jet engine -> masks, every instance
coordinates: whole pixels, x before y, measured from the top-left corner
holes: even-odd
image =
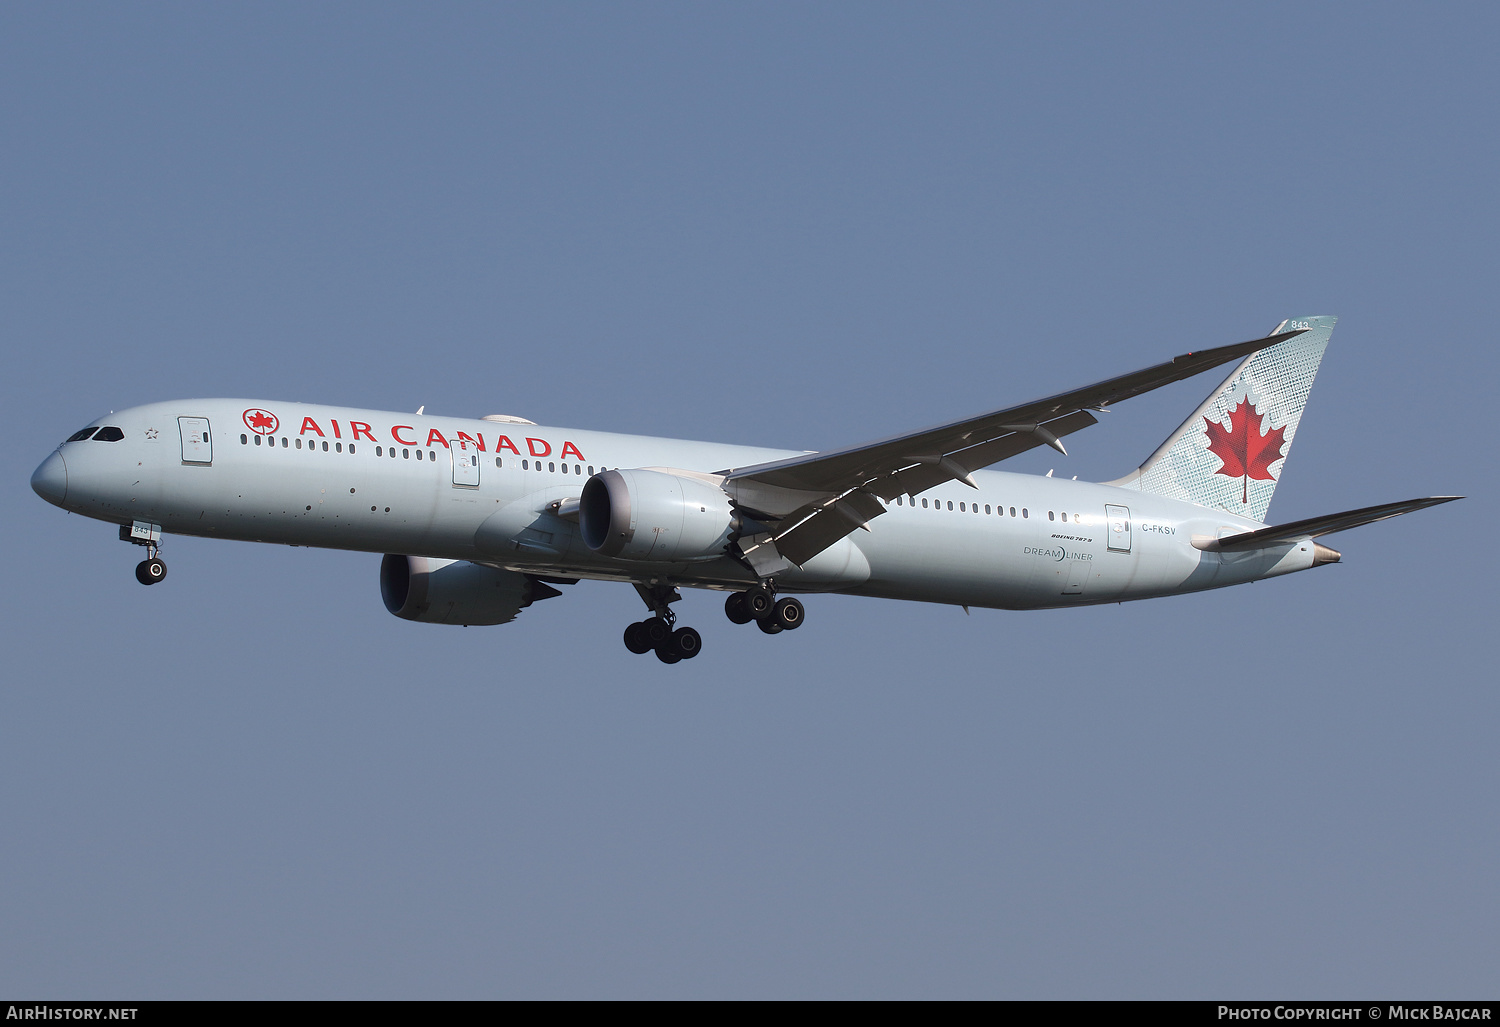
[[[727,495],[715,483],[662,471],[635,469],[613,469],[591,476],[582,489],[579,511],[580,534],[587,547],[602,556],[637,561],[674,562],[704,561],[721,557],[737,520]]]
[[[413,621],[467,625],[491,625],[509,622],[534,601],[558,595],[558,591],[523,574],[467,562],[388,554],[382,560],[380,575],[381,594],[386,608],[396,616]]]

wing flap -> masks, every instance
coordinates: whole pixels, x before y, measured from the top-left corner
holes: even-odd
[[[871,492],[856,490],[843,496],[804,508],[806,516],[798,518],[799,511],[785,519],[791,526],[777,532],[774,538],[777,549],[786,559],[799,566],[852,532],[865,526],[869,521],[886,512],[884,504]]]

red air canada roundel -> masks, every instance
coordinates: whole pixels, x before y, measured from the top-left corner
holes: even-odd
[[[265,410],[257,408],[252,408],[244,411],[242,418],[246,426],[253,432],[263,435],[269,435],[275,433],[280,423],[275,415]]]

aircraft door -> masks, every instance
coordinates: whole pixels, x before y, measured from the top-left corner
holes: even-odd
[[[209,419],[196,417],[178,417],[182,451],[182,460],[183,464],[212,465],[212,447]]]
[[[1107,547],[1109,551],[1128,553],[1131,549],[1131,526],[1129,509],[1124,506],[1106,505]]]
[[[480,462],[477,444],[466,439],[459,438],[451,441],[449,447],[452,461],[453,483],[455,487],[477,488],[480,483]]]

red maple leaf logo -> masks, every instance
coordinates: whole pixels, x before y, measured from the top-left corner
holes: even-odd
[[[267,434],[275,432],[278,425],[278,421],[274,414],[259,409],[251,409],[244,412],[243,419],[247,426],[259,434]]]
[[[1269,469],[1270,464],[1281,458],[1285,446],[1284,427],[1271,429],[1262,435],[1257,431],[1262,416],[1246,396],[1243,401],[1230,409],[1228,428],[1205,417],[1210,451],[1224,462],[1216,473],[1232,477],[1243,477],[1242,503],[1248,503],[1248,479],[1275,480]]]

